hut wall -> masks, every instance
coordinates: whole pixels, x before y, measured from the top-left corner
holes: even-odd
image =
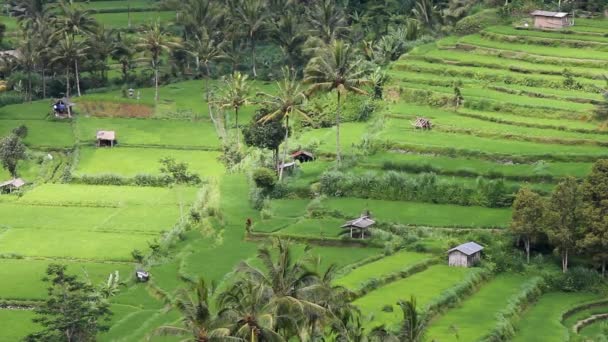
[[[566,26],[570,26],[570,18],[568,17],[559,18],[555,17],[551,17],[535,16],[534,19],[534,28],[556,29],[560,29]]]
[[[449,254],[449,266],[458,267],[469,267],[469,259],[466,254],[463,253],[459,251],[454,251]]]

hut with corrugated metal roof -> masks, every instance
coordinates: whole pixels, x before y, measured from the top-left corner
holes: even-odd
[[[471,267],[477,265],[481,260],[481,252],[484,247],[474,242],[467,242],[448,250],[448,262],[449,266],[458,267]]]

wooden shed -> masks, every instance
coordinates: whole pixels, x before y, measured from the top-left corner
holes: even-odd
[[[572,15],[568,13],[564,12],[556,12],[537,10],[533,12],[532,11],[531,15],[533,19],[534,27],[541,29],[561,29],[565,27],[571,26],[574,24]]]
[[[277,167],[277,171],[281,171],[282,168],[283,172],[292,172],[297,166],[296,162],[289,162],[287,163],[282,163]]]
[[[314,160],[314,155],[310,152],[302,150],[298,150],[298,151],[292,153],[291,156],[293,159],[297,160],[302,163],[312,161]]]
[[[74,105],[68,98],[64,97],[64,98],[54,100],[53,107],[52,105],[54,116],[60,118],[71,117],[72,113],[72,108]]]
[[[359,237],[359,238],[363,239],[367,236],[371,236],[369,230],[376,222],[368,216],[364,215],[356,219],[348,221],[340,227],[343,229],[343,232],[349,232],[351,238]]]
[[[20,188],[26,184],[26,182],[20,178],[16,178],[11,180],[10,180],[0,183],[0,193],[10,193]]]
[[[481,259],[481,252],[484,248],[482,246],[474,242],[468,242],[452,248],[448,252],[449,266],[458,267],[471,267],[476,265]]]
[[[101,130],[96,132],[96,143],[97,147],[113,147],[117,144],[116,135],[114,131],[107,131]]]
[[[426,118],[424,118],[418,117],[415,122],[412,123],[412,127],[413,126],[417,129],[429,130],[432,128],[432,124],[430,120]]]

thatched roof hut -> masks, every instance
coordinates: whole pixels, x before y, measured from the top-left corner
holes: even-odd
[[[412,123],[412,127],[413,125],[416,129],[420,129],[429,130],[432,128],[432,123],[429,119],[425,118],[418,117],[415,122]]]
[[[362,215],[361,217],[348,221],[340,227],[345,231],[349,231],[351,239],[352,238],[357,236],[363,239],[368,235],[372,235],[369,232],[369,228],[373,227],[376,222],[366,215]]]
[[[23,179],[19,178],[15,178],[11,180],[10,180],[0,183],[0,192],[4,192],[11,193],[11,192],[20,188],[26,184],[26,183]]]

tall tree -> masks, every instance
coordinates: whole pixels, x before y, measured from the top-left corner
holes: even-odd
[[[26,36],[22,43],[18,49],[19,53],[17,56],[17,61],[21,69],[26,73],[27,77],[26,99],[31,102],[33,96],[32,93],[33,92],[32,85],[32,75],[36,70],[36,64],[38,60],[38,45],[35,38]]]
[[[317,51],[317,55],[311,59],[306,68],[304,82],[310,84],[309,93],[326,92],[335,91],[337,96],[336,131],[336,157],[339,165],[341,161],[340,132],[340,127],[342,103],[342,98],[346,93],[351,92],[362,94],[367,93],[360,87],[370,82],[365,77],[365,71],[361,67],[361,59],[355,54],[355,50],[348,44],[341,41],[335,41],[330,45]]]
[[[157,21],[146,29],[143,33],[143,35],[138,38],[137,48],[148,54],[155,77],[155,102],[158,102],[159,98],[159,69],[160,59],[163,53],[168,52],[173,48],[179,47],[179,44],[173,40],[165,32],[161,27],[159,22]]]
[[[237,5],[236,12],[236,16],[234,25],[244,28],[250,47],[252,68],[253,78],[257,77],[256,62],[256,47],[258,36],[265,27],[268,16],[268,12],[266,11],[265,2],[261,0],[240,0]]]
[[[513,203],[512,220],[510,227],[510,231],[517,236],[523,241],[526,254],[526,259],[529,264],[530,258],[530,249],[531,243],[544,229],[546,207],[544,201],[541,196],[531,190],[527,187],[523,187],[518,192]]]
[[[292,116],[297,116],[309,120],[308,116],[303,109],[306,98],[305,94],[301,89],[300,83],[297,81],[295,73],[291,71],[287,68],[283,68],[283,80],[277,83],[277,92],[272,94],[263,92],[258,94],[262,99],[261,103],[271,110],[262,120],[264,122],[276,119],[283,120],[285,124],[285,133],[283,158],[279,162],[279,164],[286,162],[288,150],[288,143],[290,127],[289,126],[289,121]],[[279,181],[282,180],[283,172],[283,167],[279,167]]]
[[[29,341],[55,341],[78,342],[95,341],[98,333],[109,329],[107,324],[111,315],[109,302],[102,298],[92,285],[79,281],[76,276],[67,274],[67,269],[66,265],[50,264],[47,269],[44,281],[49,283],[47,299],[34,310],[37,316],[33,321],[43,327],[41,331],[28,335],[24,340]]]
[[[185,336],[188,338],[182,341],[202,342],[225,341],[230,335],[229,329],[218,327],[217,322],[210,309],[209,304],[209,299],[212,293],[204,280],[200,279],[193,284],[192,290],[179,289],[175,295],[173,302],[169,304],[181,312],[182,316],[182,326],[162,326],[154,331],[154,335],[169,336]]]
[[[18,176],[17,172],[17,168],[19,161],[26,159],[26,148],[22,141],[21,137],[17,133],[12,133],[0,140],[0,162],[2,163],[2,167],[10,173],[13,178],[15,178]]]
[[[553,192],[549,201],[548,210],[548,218],[546,232],[551,242],[556,248],[561,256],[563,273],[567,272],[568,268],[569,255],[575,249],[577,241],[581,234],[582,214],[581,216],[582,195],[580,187],[575,178],[568,177],[558,183]]]
[[[578,241],[578,246],[592,256],[592,258],[601,264],[602,275],[605,276],[608,259],[608,159],[597,160],[594,165],[592,171],[586,178],[582,186],[583,204],[583,215],[585,219],[585,226],[582,239]]]
[[[274,165],[278,165],[279,155],[279,148],[286,134],[283,122],[279,119],[274,119],[267,121],[262,121],[269,113],[268,109],[262,108],[256,112],[256,113],[249,124],[243,128],[243,136],[245,143],[249,146],[254,146],[260,148],[272,150]]]
[[[114,48],[111,53],[111,58],[118,62],[121,66],[121,71],[124,85],[128,82],[129,77],[129,73],[134,63],[135,50],[134,45],[134,41],[127,36],[121,35],[119,32],[116,37],[116,43]]]
[[[271,27],[270,36],[280,47],[284,57],[285,63],[289,65],[290,68],[299,70],[303,59],[302,52],[303,46],[308,36],[305,34],[296,14],[291,11],[289,11],[280,16],[280,17],[277,21],[273,21]]]
[[[86,54],[87,48],[82,41],[78,41],[68,34],[64,34],[63,38],[56,43],[53,49],[53,56],[51,59],[51,63],[59,63],[65,65],[66,81],[66,97],[70,96],[71,85],[70,80],[71,66],[74,65],[74,71],[77,87],[79,90],[79,77],[78,60],[82,59]]]
[[[347,30],[348,25],[344,11],[336,2],[336,0],[318,0],[308,7],[307,14],[308,22],[312,29],[312,36],[318,37],[326,44],[328,44],[334,40],[340,38]]]
[[[95,27],[92,32],[87,35],[87,44],[90,50],[90,55],[95,58],[91,62],[96,64],[95,69],[99,71],[102,80],[107,81],[108,59],[113,55],[115,50],[121,48],[120,43],[117,39],[116,31],[112,29],[107,29],[102,25]]]
[[[241,72],[236,72],[224,79],[225,86],[224,93],[220,99],[216,101],[220,108],[227,109],[229,108],[234,110],[235,118],[235,123],[237,134],[237,146],[240,146],[240,135],[239,120],[238,122],[240,108],[250,103],[250,86],[248,80],[248,76],[240,73]]]

